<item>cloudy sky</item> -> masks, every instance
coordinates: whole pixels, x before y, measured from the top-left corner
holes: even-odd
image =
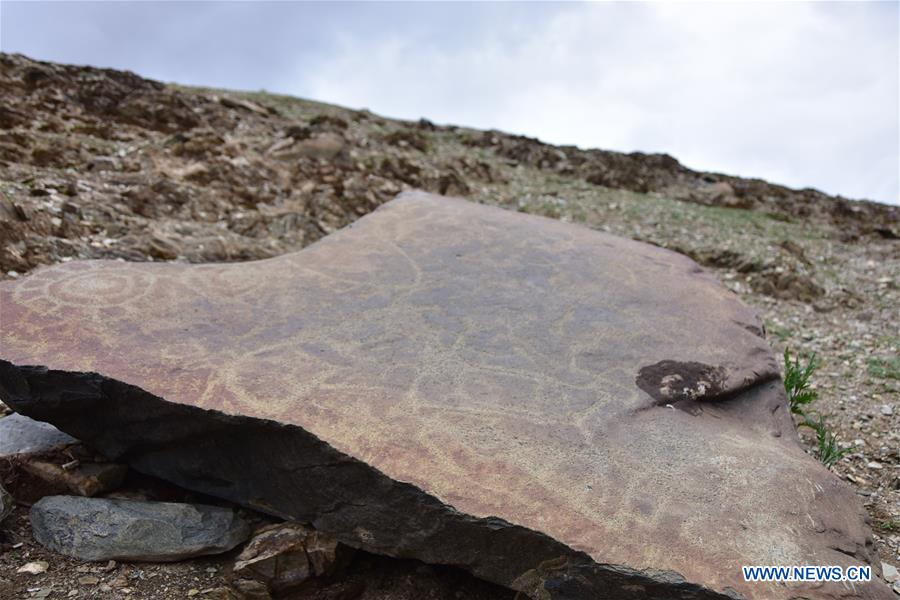
[[[129,69],[147,77],[188,84],[280,92],[374,111],[382,115],[497,129],[539,137],[547,142],[630,151],[667,152],[693,168],[760,177],[795,187],[815,187],[827,192],[897,204],[900,196],[900,18],[897,2],[720,4],[640,3],[476,3],[98,2],[1,2],[0,7],[0,49],[46,60]]]

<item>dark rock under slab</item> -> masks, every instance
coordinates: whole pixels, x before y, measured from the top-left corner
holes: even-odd
[[[346,544],[377,553],[457,566],[538,599],[890,598],[882,583],[778,586],[743,582],[740,565],[869,564],[871,539],[860,503],[851,489],[803,452],[795,434],[774,359],[755,313],[687,258],[662,249],[550,220],[414,192],[406,195],[300,252],[264,261],[229,265],[131,264],[100,261],[66,263],[0,286],[5,320],[0,339],[0,396],[16,410],[50,422],[135,469],[284,518],[306,522]]]
[[[113,560],[167,562],[229,551],[249,537],[251,527],[231,509],[205,505],[122,500],[68,496],[47,496],[33,505],[29,514],[35,540],[49,549],[81,560],[96,561]]]

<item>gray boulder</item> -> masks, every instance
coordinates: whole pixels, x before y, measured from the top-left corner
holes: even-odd
[[[247,539],[250,533],[250,526],[230,509],[205,505],[186,504],[58,496],[50,496],[42,499],[31,508],[30,516],[35,539],[44,546],[62,554],[84,560],[101,561],[111,560],[167,562],[228,551]]]
[[[4,458],[21,455],[30,455],[48,452],[77,442],[78,440],[59,430],[51,424],[35,420],[20,414],[13,414],[0,419],[0,458]]]

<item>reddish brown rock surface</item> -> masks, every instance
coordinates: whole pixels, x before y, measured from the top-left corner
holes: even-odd
[[[785,404],[776,365],[754,314],[687,258],[661,249],[549,220],[418,193],[406,195],[300,252],[269,260],[233,265],[141,264],[78,261],[40,270],[20,281],[0,284],[0,393],[14,409],[50,422],[135,468],[281,516],[308,522],[345,543],[380,553],[462,566],[477,575],[541,598],[889,598],[883,584],[831,585],[814,589],[743,583],[739,568],[746,564],[858,564],[869,562],[868,531],[854,493],[800,449]]]

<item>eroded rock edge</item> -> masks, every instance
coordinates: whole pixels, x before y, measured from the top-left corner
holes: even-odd
[[[18,413],[51,423],[115,460],[125,462],[141,472],[278,517],[305,522],[347,544],[373,553],[459,567],[481,578],[525,593],[536,600],[625,599],[657,600],[672,599],[711,600],[742,598],[730,588],[721,593],[687,581],[676,572],[598,563],[589,557],[542,533],[493,517],[476,517],[464,514],[411,484],[393,480],[370,465],[342,453],[298,426],[169,402],[138,387],[95,373],[54,370],[41,366],[22,366],[0,359],[0,397]]]

